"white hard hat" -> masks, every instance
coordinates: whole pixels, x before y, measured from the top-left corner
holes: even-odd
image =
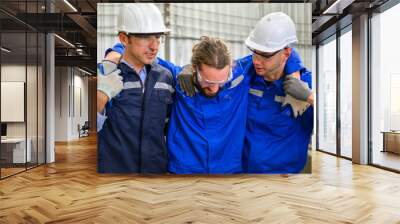
[[[166,33],[170,31],[170,30],[166,28],[160,10],[152,3],[131,3],[129,4],[124,4],[121,8],[120,12],[118,16],[118,32],[133,33],[139,34],[154,33]]]
[[[280,50],[297,42],[296,31],[294,23],[290,17],[284,13],[280,12],[275,12],[267,15],[262,18],[255,26],[248,37],[245,41],[245,43],[249,48],[257,50],[263,52],[274,52]]]

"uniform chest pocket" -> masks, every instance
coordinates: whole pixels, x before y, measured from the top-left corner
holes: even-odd
[[[272,132],[277,136],[284,137],[292,135],[293,131],[295,131],[295,121],[292,115],[290,106],[285,106],[285,107],[278,109],[274,115],[270,122],[271,129],[275,131]]]
[[[143,94],[141,90],[142,89],[125,89],[120,92],[115,98],[113,98],[110,108],[111,117],[109,118],[114,118],[123,121],[130,118],[138,119],[140,117],[143,100]]]
[[[158,102],[161,102],[165,104],[170,104],[173,102],[172,95],[173,91],[174,93],[174,89],[170,84],[163,82],[157,81],[154,86],[154,97],[157,98],[158,98]]]
[[[143,93],[142,85],[140,81],[138,81],[132,82],[128,81],[123,83],[124,87],[120,94],[117,95],[119,96],[134,95],[141,96]]]
[[[148,105],[150,106],[149,111],[150,111],[150,115],[154,124],[154,127],[158,127],[161,125],[163,125],[167,116],[168,109],[169,105],[173,102],[172,95],[168,90],[154,90],[152,94],[151,101]]]
[[[212,110],[214,111],[218,111],[219,113],[219,120],[226,120],[227,115],[232,114],[232,110],[234,109],[238,109],[243,101],[243,99],[241,95],[240,96],[240,91],[235,91],[239,89],[225,89],[224,91],[220,93],[219,98],[214,104],[216,108]]]
[[[120,102],[124,104],[131,104],[140,105],[141,103],[141,99],[143,96],[142,90],[140,89],[128,89],[121,91],[115,98],[114,97],[115,101]]]
[[[157,97],[160,102],[165,104],[169,104],[173,103],[172,93],[171,95],[170,91],[166,90],[158,90],[156,94],[156,99]]]
[[[248,100],[249,104],[253,107],[258,108],[261,102],[264,92],[261,90],[254,89],[250,88],[249,91]]]

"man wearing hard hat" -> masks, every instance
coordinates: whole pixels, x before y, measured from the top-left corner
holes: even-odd
[[[308,147],[313,127],[313,101],[313,95],[311,91],[311,73],[303,67],[300,71],[300,79],[288,75],[284,68],[292,51],[292,47],[297,41],[295,25],[289,16],[280,12],[275,12],[267,15],[260,20],[245,41],[246,46],[252,51],[252,65],[245,72],[251,76],[248,104],[247,124],[244,151],[244,170],[249,173],[299,173],[304,167],[307,159]],[[295,116],[292,115],[291,108],[286,103],[290,104],[295,108],[300,105],[295,112]]]
[[[99,126],[98,139],[98,172],[103,173],[167,173],[167,149],[163,131],[165,126],[168,108],[173,101],[172,95],[174,91],[173,78],[170,71],[159,65],[155,60],[163,35],[169,31],[165,26],[160,12],[154,4],[129,4],[122,8],[118,17],[118,35],[121,42],[126,48],[117,70],[110,68],[109,63],[103,63],[99,69],[97,99],[98,122]]]

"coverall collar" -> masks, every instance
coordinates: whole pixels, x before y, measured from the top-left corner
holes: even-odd
[[[282,88],[284,80],[287,74],[284,73],[282,76],[282,77],[275,81],[270,82],[265,80],[263,77],[257,74],[257,78],[256,81],[266,87],[270,87],[275,86],[277,88]]]
[[[122,63],[128,66],[131,70],[135,71],[135,73],[137,73],[134,68],[133,65],[129,64],[126,60],[122,58],[120,62],[122,65]],[[144,66],[141,71],[140,70],[138,74],[142,72],[144,68],[146,70],[143,72],[148,73],[150,70],[152,65],[144,65]]]

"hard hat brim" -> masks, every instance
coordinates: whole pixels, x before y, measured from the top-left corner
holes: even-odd
[[[250,35],[245,41],[246,46],[247,46],[252,49],[254,49],[258,51],[267,53],[271,53],[275,52],[284,48],[286,46],[281,47],[271,48],[266,47],[256,43],[251,40]]]
[[[133,32],[121,31],[123,30],[119,31],[117,32],[119,33],[123,32],[121,33],[137,34],[167,34],[171,32],[171,30],[170,29],[166,29],[164,30],[163,30],[159,32],[155,31],[147,32]]]

